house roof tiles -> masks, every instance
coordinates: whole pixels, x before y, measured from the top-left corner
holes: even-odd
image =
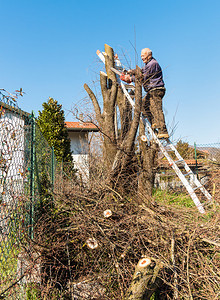
[[[98,127],[94,124],[90,122],[65,122],[66,127],[68,131],[92,131],[96,132],[99,131]]]
[[[195,166],[196,164],[196,160],[194,159],[185,159],[185,163],[186,162],[188,166]],[[164,160],[160,159],[159,161],[159,165],[161,166],[165,166],[164,167],[169,165],[169,162],[166,160]],[[200,166],[202,165],[202,162],[199,160],[197,160],[197,165]]]

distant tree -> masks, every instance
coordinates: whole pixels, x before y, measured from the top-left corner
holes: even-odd
[[[184,159],[193,159],[194,157],[194,148],[189,146],[189,144],[188,143],[181,140],[179,140],[176,145],[176,148],[177,150]]]
[[[63,162],[73,163],[72,155],[71,154],[70,141],[67,130],[65,126],[65,121],[64,112],[62,109],[62,105],[58,104],[58,101],[50,97],[47,102],[42,103],[43,108],[42,112],[39,110],[39,116],[37,122],[45,138],[48,142],[51,147],[54,147],[54,152],[58,161]]]
[[[194,159],[195,157],[195,151],[194,147],[189,145],[188,143],[181,140],[179,140],[176,145],[176,148],[179,153],[183,158],[184,159]],[[197,157],[197,159],[206,159],[208,155],[208,154],[203,151],[199,149],[196,149]],[[171,152],[172,159],[176,157],[174,153]]]

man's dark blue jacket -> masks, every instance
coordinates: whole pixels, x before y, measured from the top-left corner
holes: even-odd
[[[143,86],[145,91],[148,92],[152,89],[164,87],[164,84],[162,70],[160,66],[156,60],[152,57],[144,66],[142,69],[143,77]],[[135,81],[135,79],[133,75],[132,77],[132,81]]]

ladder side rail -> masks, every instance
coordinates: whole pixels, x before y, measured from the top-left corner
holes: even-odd
[[[168,161],[170,165],[174,170],[177,175],[187,190],[190,196],[194,202],[200,212],[201,213],[205,213],[205,211],[202,205],[194,191],[190,184],[174,161],[169,155],[165,148],[159,140],[146,120],[142,114],[142,121],[144,118],[147,129],[150,133],[159,146],[161,151]]]
[[[198,209],[200,213],[205,213],[203,206],[199,200],[193,189],[186,178],[185,177],[182,173],[181,171],[170,156],[152,129],[149,122],[147,118],[144,117],[142,113],[141,112],[141,117],[144,124],[152,137],[156,142],[159,146],[161,151],[168,161],[170,165],[174,170],[177,175],[186,188],[190,196],[194,202]],[[134,106],[135,108],[135,104],[134,102],[131,98],[126,89],[123,83],[121,82],[122,89],[126,96],[133,108]]]
[[[135,108],[135,103],[132,99],[128,92],[127,91],[123,82],[121,80],[121,85],[122,89],[128,100],[132,107]]]
[[[103,54],[98,50],[97,49],[96,53],[102,62],[105,64],[105,58]]]
[[[194,183],[206,197],[209,201],[212,201],[212,197],[208,191],[206,190],[204,186],[200,186],[202,185],[199,180],[198,180],[196,176],[195,175],[192,179]],[[169,146],[175,153],[175,154],[178,159],[179,160],[183,160],[184,167],[187,173],[190,172],[192,172],[193,173],[191,169],[187,164],[180,154],[179,153],[172,143],[170,143]]]

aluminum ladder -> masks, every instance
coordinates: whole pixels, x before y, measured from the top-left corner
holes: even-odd
[[[165,156],[169,163],[170,167],[172,167],[178,177],[183,184],[194,202],[200,213],[205,213],[204,204],[201,203],[196,194],[195,191],[199,189],[204,195],[208,200],[209,204],[212,200],[212,196],[210,194],[195,176],[192,177],[191,180],[193,184],[187,179],[187,177],[194,174],[190,168],[169,139],[166,139],[166,146],[163,145],[164,140],[160,140],[152,129],[150,123],[146,117],[141,113],[141,118],[145,126],[145,128],[152,138],[158,145],[163,155]],[[133,108],[135,108],[135,103],[129,94],[124,83],[121,80],[120,84],[123,91],[126,97]],[[96,52],[102,62],[105,64],[105,52],[101,53],[99,50]],[[172,159],[168,152],[172,151],[176,154],[177,160]],[[186,173],[182,173],[182,172],[178,166],[180,162],[183,166]],[[142,141],[147,142],[147,136],[141,136]]]

